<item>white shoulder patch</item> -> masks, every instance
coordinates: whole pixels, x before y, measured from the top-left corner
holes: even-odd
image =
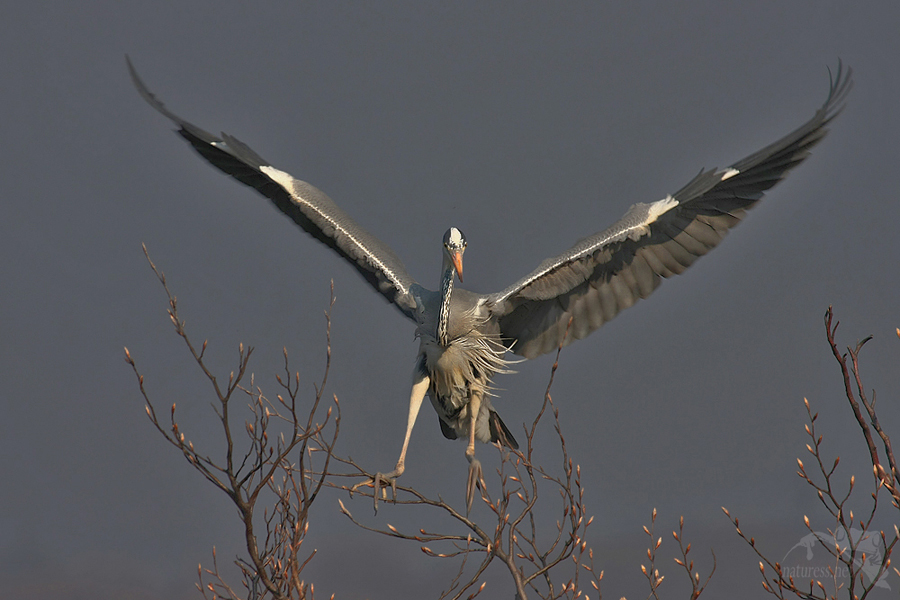
[[[290,193],[294,194],[294,183],[295,179],[289,174],[273,167],[267,165],[259,167],[261,172],[262,172],[284,188]]]
[[[721,172],[720,182],[726,180],[740,173],[740,171],[734,168],[730,168]]]
[[[643,225],[648,225],[656,221],[659,217],[679,204],[671,195],[667,195],[667,197],[651,204],[648,210],[647,218]]]
[[[635,223],[622,233],[621,239],[627,237],[635,241],[645,235],[649,234],[649,226],[665,213],[679,205],[679,202],[669,195],[665,198],[648,205],[641,203],[634,205],[629,211],[629,213],[639,213],[645,211],[640,222]]]

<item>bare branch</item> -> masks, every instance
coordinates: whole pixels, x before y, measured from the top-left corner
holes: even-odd
[[[808,400],[804,399],[808,420],[805,431],[809,441],[805,448],[813,456],[814,466],[811,472],[801,459],[797,459],[798,475],[815,490],[819,502],[831,516],[834,523],[823,532],[815,530],[809,518],[804,516],[804,525],[810,533],[807,537],[831,556],[835,562],[828,568],[830,581],[812,580],[798,581],[777,562],[770,560],[758,547],[754,538],[746,536],[741,530],[738,521],[723,508],[739,534],[753,549],[760,560],[759,566],[764,589],[781,600],[787,594],[806,599],[819,600],[834,600],[843,588],[851,599],[865,599],[877,586],[890,567],[890,557],[900,537],[900,531],[895,527],[891,537],[872,529],[879,506],[879,495],[882,489],[887,490],[896,508],[900,508],[900,496],[896,490],[897,470],[890,438],[883,430],[876,413],[874,390],[871,402],[866,395],[859,366],[859,353],[871,336],[846,349],[848,354],[841,354],[834,337],[839,323],[833,320],[833,313],[830,306],[825,315],[826,339],[840,367],[844,384],[844,393],[861,433],[870,457],[872,484],[868,506],[857,513],[864,516],[857,517],[850,503],[856,484],[856,477],[851,475],[847,486],[842,492],[836,480],[840,456],[830,460],[822,454],[823,436],[816,431],[817,414],[813,412]],[[889,465],[887,472],[882,465],[872,429],[877,433]],[[838,572],[847,572],[846,581]]]
[[[187,333],[185,322],[179,316],[177,299],[170,291],[164,275],[146,255],[168,298],[168,314],[177,334],[183,339],[192,358],[211,385],[214,396],[213,409],[221,428],[224,445],[224,461],[219,463],[199,451],[181,429],[176,418],[176,404],[171,404],[169,425],[162,424],[131,354],[126,348],[125,358],[135,374],[150,422],[169,443],[178,448],[194,468],[229,497],[237,509],[243,524],[247,556],[235,561],[242,574],[248,598],[259,599],[270,597],[276,600],[312,598],[314,587],[302,580],[301,573],[315,554],[315,550],[304,556],[302,546],[309,529],[309,511],[325,482],[340,428],[340,406],[335,396],[322,416],[322,402],[331,360],[330,331],[330,309],[334,303],[333,287],[331,303],[326,314],[326,362],[323,376],[310,405],[300,400],[299,373],[291,373],[286,349],[284,353],[285,379],[276,378],[284,393],[273,402],[254,385],[253,378],[244,386],[253,349],[239,344],[236,370],[230,371],[225,388],[205,362],[206,342],[197,350]],[[214,549],[212,569],[198,568],[199,588],[206,598],[237,599],[239,594],[221,577]],[[241,428],[233,423],[232,412],[243,409],[247,411]],[[232,406],[236,397],[247,398],[246,406]],[[260,498],[265,498],[271,508],[258,509]],[[242,429],[245,442],[237,443]],[[204,584],[204,574],[212,579]]]

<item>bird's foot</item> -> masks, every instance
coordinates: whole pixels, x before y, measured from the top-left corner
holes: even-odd
[[[486,487],[483,477],[483,472],[480,462],[473,456],[467,456],[469,463],[469,467],[466,490],[466,498],[467,514],[469,513],[474,499],[475,489],[478,486],[483,492]]]
[[[392,492],[391,501],[396,501],[396,480],[403,472],[396,469],[389,473],[383,474],[379,472],[375,474],[374,478],[359,483],[353,486],[350,490],[351,494],[361,487],[365,487],[370,486],[374,488],[373,494],[374,500],[374,509],[377,515],[379,499],[379,494],[384,501],[388,501],[387,492],[389,486]]]

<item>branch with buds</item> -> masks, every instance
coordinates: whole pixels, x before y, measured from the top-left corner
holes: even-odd
[[[463,510],[458,510],[440,497],[432,499],[414,488],[398,485],[394,502],[399,505],[428,506],[449,516],[463,528],[461,532],[435,532],[422,528],[416,533],[402,532],[389,524],[383,527],[366,525],[354,517],[342,500],[340,510],[357,526],[371,532],[424,544],[420,549],[428,556],[443,559],[461,557],[459,570],[440,598],[460,599],[468,593],[471,599],[485,588],[479,582],[486,569],[495,560],[504,565],[512,577],[519,598],[524,600],[531,592],[542,598],[588,598],[581,590],[585,576],[598,591],[603,572],[595,573],[592,553],[583,537],[594,519],[586,515],[580,469],[569,456],[550,391],[558,365],[557,355],[540,412],[526,433],[526,448],[522,451],[504,449],[497,445],[501,461],[497,472],[500,483],[499,495],[494,499],[486,489],[481,489],[481,500],[490,513],[489,524],[481,524]],[[539,424],[547,413],[551,413],[561,452],[561,472],[554,473],[537,465],[534,458],[534,439]],[[556,533],[547,540],[538,540],[539,518],[536,508],[540,495],[539,483],[555,490],[562,502],[561,517],[556,523]],[[351,459],[335,458],[351,469],[350,473],[335,475],[327,484],[352,494],[353,484],[340,482],[338,478],[371,479],[372,475]],[[554,575],[564,565],[570,565],[564,584],[555,583]],[[480,554],[479,563],[467,573],[470,560]],[[366,499],[374,496],[364,488],[355,492]],[[449,548],[439,551],[431,548],[444,545]]]
[[[900,495],[895,487],[898,475],[890,437],[883,430],[876,412],[874,390],[869,401],[863,384],[859,366],[859,353],[872,336],[867,337],[843,354],[839,351],[835,336],[839,323],[834,322],[831,306],[824,317],[828,344],[841,369],[846,398],[865,442],[872,465],[870,503],[857,517],[850,503],[857,479],[852,474],[844,491],[840,491],[836,473],[840,460],[839,456],[832,461],[822,454],[823,437],[816,429],[818,414],[813,412],[808,400],[804,398],[808,421],[804,430],[809,439],[806,448],[813,460],[811,472],[801,459],[797,459],[798,476],[814,489],[819,502],[831,516],[834,524],[825,537],[816,532],[807,516],[803,517],[805,527],[814,536],[816,543],[832,557],[834,563],[826,568],[830,577],[825,581],[813,579],[801,581],[795,579],[779,562],[771,560],[759,549],[754,538],[744,534],[739,525],[739,521],[723,508],[739,534],[751,547],[758,557],[763,589],[781,600],[789,595],[812,600],[834,600],[844,587],[852,600],[866,598],[890,569],[892,552],[900,537],[896,524],[890,538],[882,531],[873,530],[882,490],[887,492],[894,508],[900,508]],[[871,535],[884,550],[878,563],[863,550],[871,547]],[[873,431],[877,434],[888,463],[887,471],[882,465]],[[839,572],[847,573],[845,582]]]
[[[286,349],[284,353],[284,375],[275,377],[282,391],[273,400],[264,395],[251,376],[245,386],[252,349],[239,344],[237,367],[222,384],[205,362],[206,341],[197,349],[188,336],[184,321],[179,317],[177,300],[168,287],[164,274],[152,263],[144,247],[146,258],[168,296],[168,314],[177,334],[185,343],[191,356],[210,384],[215,398],[213,405],[224,438],[224,458],[215,459],[196,448],[180,427],[176,415],[176,404],[172,402],[167,421],[161,420],[131,353],[125,348],[125,359],[135,373],[149,419],[165,440],[175,447],[202,476],[225,493],[236,507],[244,528],[247,556],[234,561],[242,573],[247,597],[255,599],[270,597],[276,600],[312,598],[315,589],[301,578],[302,572],[316,551],[304,556],[302,545],[309,529],[309,510],[324,485],[340,428],[340,407],[336,396],[322,414],[324,389],[330,366],[330,312],[326,311],[327,358],[324,374],[311,402],[306,404],[300,399],[300,375],[291,372]],[[198,586],[205,598],[237,600],[240,596],[219,574],[216,555],[213,549],[213,568],[198,568],[200,580]],[[236,419],[233,413],[245,407],[234,404],[235,398],[243,399],[249,412]],[[257,531],[261,503],[263,531]],[[242,428],[246,437],[242,443],[237,434]],[[213,579],[204,583],[204,573]]]
[[[500,562],[512,577],[518,599],[525,600],[531,595],[548,600],[600,598],[600,586],[604,573],[595,569],[593,552],[586,540],[587,531],[594,519],[586,513],[580,467],[570,458],[559,420],[559,412],[553,403],[551,390],[559,362],[558,350],[539,413],[529,427],[525,428],[525,449],[509,450],[496,445],[500,453],[499,494],[495,499],[485,488],[480,496],[489,516],[482,522],[440,498],[432,498],[411,487],[399,485],[393,503],[403,506],[426,506],[448,516],[459,526],[459,530],[438,532],[422,528],[415,533],[401,531],[392,525],[376,526],[366,524],[354,517],[344,502],[339,499],[340,511],[360,529],[421,544],[421,549],[427,556],[442,559],[459,559],[459,570],[440,598],[473,598],[485,589],[480,579],[492,562]],[[552,416],[552,422],[560,453],[558,467],[554,470],[541,467],[536,460],[534,440],[539,427],[548,415]],[[333,476],[326,484],[353,495],[353,484],[339,482],[339,478],[368,480],[374,477],[351,459],[335,458],[352,470],[348,473]],[[686,558],[691,546],[682,547],[683,521],[674,536],[681,550],[680,565],[687,570],[693,586],[692,600],[699,597],[713,573],[700,586],[699,575],[692,576],[693,563]],[[555,520],[555,533],[545,539],[540,536],[541,522],[551,517],[547,510],[545,498],[548,493],[559,497],[561,504]],[[653,564],[661,539],[649,552],[651,589],[655,592],[663,578]],[[372,493],[356,490],[365,499],[373,499]],[[367,500],[362,504],[368,508],[372,504]]]

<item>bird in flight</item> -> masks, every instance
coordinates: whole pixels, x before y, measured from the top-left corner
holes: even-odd
[[[682,272],[698,258],[714,248],[773,185],[809,156],[809,152],[827,133],[826,127],[839,113],[852,86],[851,70],[840,65],[831,80],[827,100],[806,123],[777,141],[726,168],[703,170],[678,191],[655,202],[634,204],[619,221],[604,230],[583,239],[559,255],[545,260],[533,271],[497,293],[474,293],[455,286],[455,280],[463,281],[463,257],[468,242],[460,229],[451,226],[442,238],[442,264],[437,291],[420,286],[389,246],[366,231],[320,190],[275,167],[239,140],[223,132],[219,138],[173,114],[149,91],[126,56],[130,76],[143,99],[178,126],[177,132],[214,166],[269,198],[277,208],[312,236],[344,257],[373,287],[415,324],[420,346],[414,369],[405,436],[396,468],[360,485],[373,485],[376,505],[385,485],[392,486],[396,498],[396,479],[404,473],[409,440],[421,405],[427,394],[438,416],[441,430],[446,439],[467,439],[465,454],[469,464],[466,491],[467,510],[471,507],[476,486],[483,485],[481,463],[475,458],[475,441],[496,442],[517,450],[517,441],[491,404],[493,376],[508,371],[508,352],[530,359],[587,336],[622,311],[653,292],[663,279]]]

